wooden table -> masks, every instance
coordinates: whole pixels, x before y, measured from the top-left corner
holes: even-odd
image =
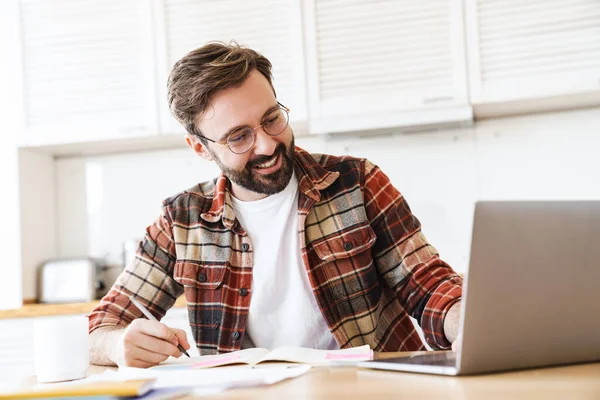
[[[492,399],[559,399],[563,400],[580,399],[600,399],[600,363],[527,370],[466,377],[450,377],[422,374],[372,370],[352,367],[314,368],[305,375],[270,386],[244,389],[233,389],[213,396],[201,398],[226,399],[245,399],[250,398],[291,400],[292,399],[366,399],[370,400],[381,399]],[[388,358],[408,353],[388,353],[378,355],[377,358]],[[192,395],[184,399],[193,399]]]

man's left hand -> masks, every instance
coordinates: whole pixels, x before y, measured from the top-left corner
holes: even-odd
[[[462,344],[462,335],[460,332],[457,337],[453,343],[452,344],[452,349],[453,351],[457,351],[461,348]]]

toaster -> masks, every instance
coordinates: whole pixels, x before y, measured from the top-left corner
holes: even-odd
[[[55,303],[88,302],[102,297],[111,287],[120,271],[115,271],[116,268],[106,265],[102,260],[85,257],[81,258],[59,259],[50,260],[41,265],[38,271],[37,294],[38,303]]]

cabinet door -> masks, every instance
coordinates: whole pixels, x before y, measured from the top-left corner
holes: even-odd
[[[20,377],[34,375],[33,342],[33,319],[29,318],[21,319],[8,319],[0,320],[0,381],[9,379],[11,377]]]
[[[308,67],[310,126],[311,132],[320,133],[386,128],[469,120],[472,116],[467,97],[462,10],[462,2],[457,0],[406,1],[396,0],[384,0],[373,2],[358,0],[306,0],[304,12]]]
[[[19,18],[21,27],[21,46],[24,81],[24,101],[26,134],[23,145],[41,145],[142,136],[157,132],[157,127],[152,24],[150,0],[108,0],[88,1],[66,0],[20,0]]]
[[[466,8],[471,96],[474,104],[480,104],[586,93],[593,91],[600,93],[600,2],[596,0],[507,0],[503,1],[489,0],[467,0]]]
[[[157,4],[157,11],[159,62],[159,76],[161,132],[181,134],[184,130],[169,113],[166,86],[168,75],[174,63],[187,53],[211,41],[219,41],[228,43],[233,39],[241,45],[245,45],[265,55],[273,65],[274,85],[279,101],[291,109],[290,118],[297,134],[306,129],[306,105],[303,49],[301,27],[301,0],[257,0],[253,1],[239,0],[159,0]]]

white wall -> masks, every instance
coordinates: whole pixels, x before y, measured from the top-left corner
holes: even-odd
[[[55,162],[56,170],[56,184],[58,211],[59,256],[71,257],[89,254],[98,257],[106,257],[112,262],[121,262],[122,242],[136,238],[141,238],[144,234],[144,229],[158,217],[163,199],[191,187],[200,182],[212,179],[220,173],[216,164],[203,161],[183,144],[182,149],[90,157],[60,159]]]
[[[367,157],[379,164],[406,197],[414,212],[422,221],[425,234],[438,249],[443,257],[460,272],[465,272],[468,262],[473,209],[476,199],[494,200],[543,199],[600,199],[600,163],[597,156],[600,151],[600,108],[479,121],[471,128],[452,131],[331,142],[327,148],[334,154],[346,153]]]
[[[435,132],[399,135],[332,138],[318,137],[297,139],[297,144],[310,151],[366,157],[379,165],[406,197],[414,212],[422,221],[425,233],[444,258],[460,272],[465,272],[468,262],[473,206],[477,199],[600,199],[600,167],[597,157],[600,147],[600,108],[479,121],[472,127]],[[85,255],[106,256],[115,262],[120,260],[121,244],[124,240],[143,236],[145,227],[157,217],[162,199],[199,182],[210,179],[219,173],[215,165],[201,160],[189,149],[173,150],[79,158],[58,159],[55,163],[57,190],[59,256]]]

